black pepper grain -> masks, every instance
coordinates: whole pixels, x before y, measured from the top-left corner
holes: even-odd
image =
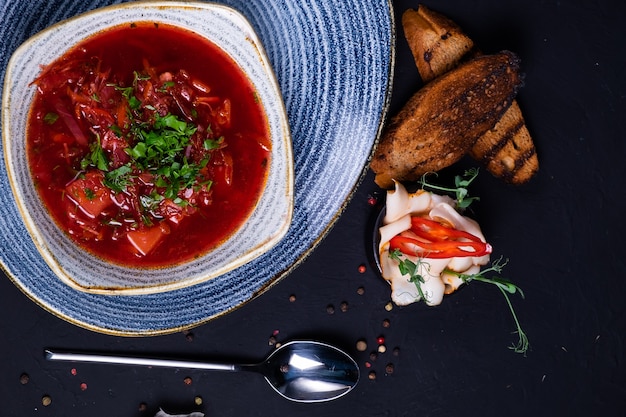
[[[394,370],[394,366],[393,363],[388,363],[385,368],[385,372],[388,374],[393,374]]]
[[[25,385],[29,382],[29,375],[26,373],[22,373],[19,378],[20,384]]]

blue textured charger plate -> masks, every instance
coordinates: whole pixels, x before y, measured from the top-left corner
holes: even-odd
[[[169,333],[197,326],[232,310],[264,292],[296,267],[318,244],[341,214],[363,176],[387,112],[393,75],[395,31],[392,7],[389,0],[341,0],[230,0],[221,2],[235,8],[248,18],[263,42],[282,91],[292,133],[295,170],[295,202],[293,222],[285,238],[267,254],[236,270],[195,286],[158,294],[131,296],[94,295],[75,290],[64,284],[56,277],[39,254],[23,223],[13,198],[4,164],[0,170],[0,264],[10,279],[28,296],[46,310],[76,325],[96,331],[116,335],[152,335]],[[3,78],[10,55],[26,39],[50,25],[66,18],[116,2],[99,1],[75,2],[70,0],[15,2],[2,0],[0,63]]]

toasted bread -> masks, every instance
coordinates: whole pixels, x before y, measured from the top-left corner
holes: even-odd
[[[382,188],[393,188],[393,180],[404,181],[415,181],[428,172],[437,171],[457,161],[469,152],[478,138],[496,124],[513,100],[522,81],[519,71],[519,59],[515,54],[505,51],[497,54],[480,56],[433,80],[411,97],[399,114],[392,118],[373,156],[371,167],[376,174],[375,182]]]
[[[538,171],[538,160],[534,144],[524,121],[518,102],[514,101],[495,126],[479,138],[470,151],[472,157],[486,166],[487,170],[495,176],[513,184],[520,184],[529,180]]]
[[[456,23],[441,14],[433,12],[421,4],[417,10],[410,9],[402,14],[402,26],[421,78],[425,83],[454,68],[468,56],[474,53],[474,42],[462,30]]]
[[[472,41],[454,21],[420,4],[417,10],[407,10],[402,17],[403,29],[420,75],[425,83],[444,74],[466,60],[481,54]],[[522,113],[517,102],[514,101],[498,123],[477,140],[470,153],[473,158],[483,163],[491,174],[508,182],[518,184],[526,183],[538,170],[539,164],[534,143],[528,130]]]

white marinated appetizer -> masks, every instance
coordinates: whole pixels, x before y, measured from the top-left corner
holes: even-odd
[[[441,304],[445,295],[454,292],[462,285],[475,280],[495,285],[503,294],[515,322],[519,339],[511,348],[516,352],[525,354],[529,347],[528,338],[522,330],[508,295],[518,292],[523,297],[521,289],[507,279],[486,275],[500,272],[507,263],[500,258],[491,262],[492,247],[487,241],[478,223],[462,213],[477,197],[468,197],[467,186],[478,176],[478,170],[469,170],[462,176],[455,177],[456,188],[446,188],[426,183],[425,176],[421,179],[422,188],[410,194],[402,183],[396,181],[394,190],[387,191],[386,209],[379,230],[378,256],[382,277],[391,284],[391,298],[396,305],[405,306],[422,300],[431,307]],[[455,198],[430,191],[426,189],[456,193]]]

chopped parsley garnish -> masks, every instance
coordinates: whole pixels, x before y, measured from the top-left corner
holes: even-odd
[[[125,137],[131,146],[124,149],[130,158],[129,162],[112,170],[106,153],[102,147],[100,135],[90,145],[90,151],[81,162],[81,170],[91,166],[105,172],[104,184],[113,191],[118,193],[126,190],[138,172],[151,173],[154,184],[159,190],[160,196],[142,196],[142,205],[146,208],[152,207],[154,203],[160,201],[164,198],[170,199],[180,205],[186,205],[186,201],[177,196],[182,190],[204,186],[210,187],[211,181],[207,178],[202,178],[200,172],[209,162],[208,156],[197,162],[192,161],[186,156],[192,137],[197,132],[197,127],[170,113],[162,117],[153,106],[147,105],[143,106],[140,100],[136,98],[136,89],[137,81],[143,79],[139,73],[135,72],[135,79],[132,87],[124,87],[114,84],[107,84],[120,92],[127,102],[130,110],[129,114],[131,121],[126,133],[117,125],[110,126],[111,131],[119,138]],[[223,136],[216,139],[207,138],[202,143],[203,149],[207,151],[219,148],[224,140]],[[165,82],[164,89],[172,84]]]
[[[104,183],[107,187],[116,192],[123,192],[127,186],[131,184],[130,176],[132,172],[131,164],[125,164],[114,170],[107,172],[106,171]]]
[[[43,119],[45,123],[51,125],[53,124],[58,120],[59,116],[57,113],[50,112],[46,114]]]
[[[86,188],[83,190],[85,195],[88,200],[92,200],[95,199],[96,196],[94,191],[90,188]]]
[[[96,137],[96,141],[90,144],[90,152],[81,162],[81,169],[85,169],[90,165],[95,167],[102,171],[108,171],[109,167],[108,160],[104,151],[102,148],[101,143],[100,137],[98,134]]]

